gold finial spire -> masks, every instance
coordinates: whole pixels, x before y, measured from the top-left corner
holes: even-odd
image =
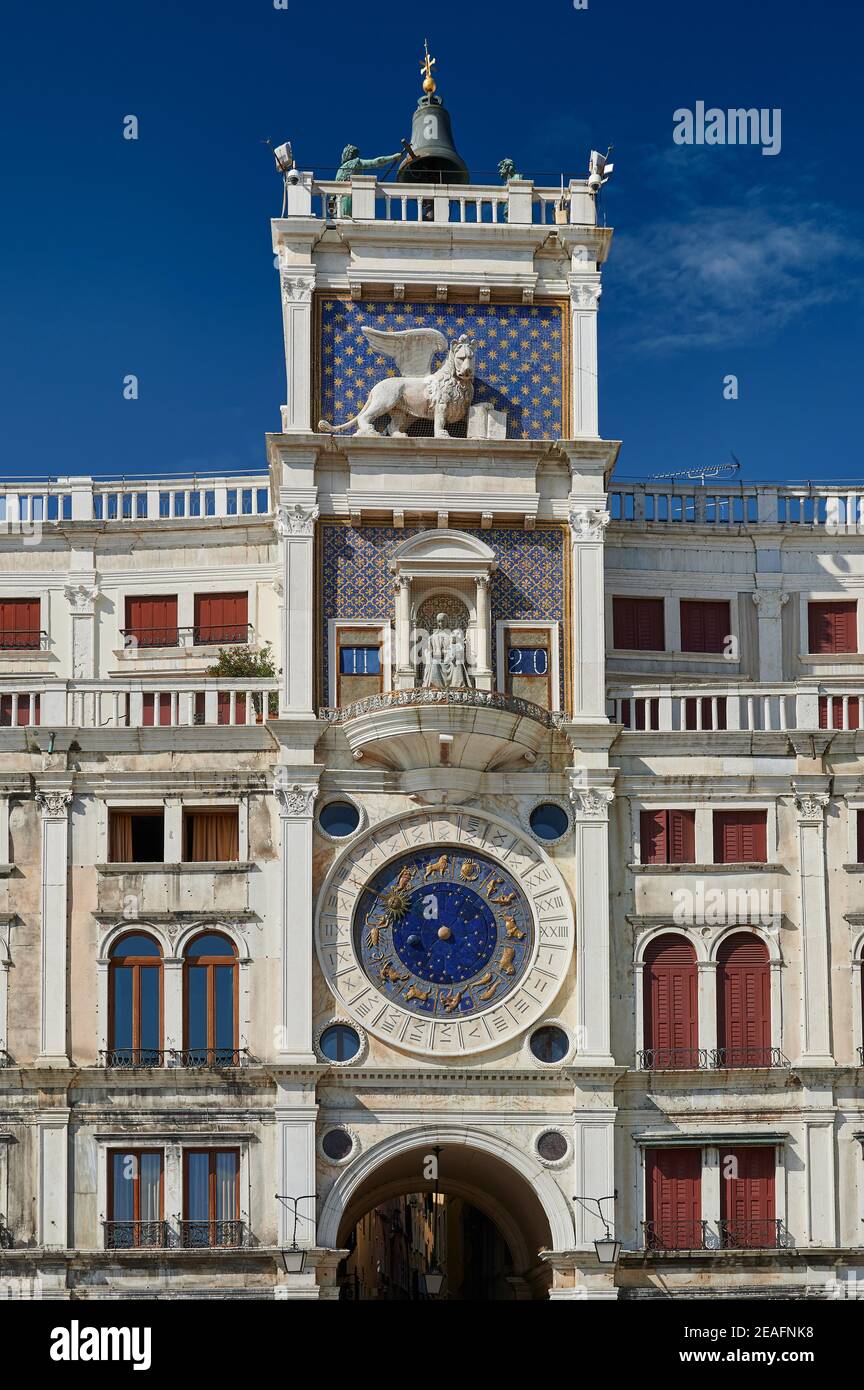
[[[425,74],[422,85],[424,92],[428,95],[432,95],[436,90],[436,83],[432,74],[432,68],[436,63],[436,59],[430,56],[428,48],[428,41],[424,39],[425,58],[421,66],[421,72]]]

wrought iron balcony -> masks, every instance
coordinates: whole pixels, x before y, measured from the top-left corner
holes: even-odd
[[[164,1221],[112,1221],[103,1221],[106,1249],[166,1248],[168,1244],[168,1224]]]
[[[48,635],[46,631],[38,629],[26,630],[0,629],[0,650],[38,651],[47,649]]]
[[[741,1069],[780,1068],[787,1067],[791,1064],[779,1048],[741,1047],[743,1048],[720,1048],[711,1051],[711,1066],[715,1068]]]
[[[642,1050],[637,1053],[638,1066],[640,1070],[653,1071],[694,1070],[709,1067],[709,1054],[707,1049],[672,1048],[651,1048]]]
[[[784,1246],[782,1221],[778,1219],[753,1220],[721,1219],[718,1224],[721,1248],[725,1250],[734,1249],[778,1249]]]
[[[100,1051],[100,1064],[106,1068],[127,1070],[160,1067],[165,1065],[166,1052],[164,1050],[148,1048],[141,1049],[131,1048],[117,1048]]]
[[[212,1249],[235,1248],[242,1248],[248,1243],[246,1230],[244,1222],[236,1220],[204,1220],[202,1221],[180,1221],[179,1226],[181,1247],[189,1249],[208,1248]]]
[[[642,1222],[644,1250],[653,1252],[702,1250],[707,1248],[707,1221],[703,1220],[688,1221],[668,1220]]]
[[[222,624],[166,627],[139,627],[120,630],[126,649],[140,649],[196,645],[230,645],[247,644],[253,639],[254,631],[251,625],[227,622]]]
[[[384,710],[423,706],[440,706],[453,705],[498,710],[533,719],[550,728],[558,727],[566,719],[561,713],[548,711],[531,701],[498,693],[468,688],[441,690],[434,688],[417,687],[412,689],[380,693],[342,707],[324,707],[319,712],[319,717],[332,723],[342,724],[366,714]]]
[[[172,1065],[179,1068],[200,1069],[240,1068],[250,1060],[248,1048],[216,1048],[195,1048],[173,1049],[168,1052]]]

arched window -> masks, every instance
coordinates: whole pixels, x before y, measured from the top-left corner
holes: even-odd
[[[162,1064],[162,954],[158,943],[144,933],[132,932],[121,937],[111,948],[109,970],[109,1043],[108,1064],[114,1066],[158,1066]]]
[[[683,937],[672,933],[662,935],[651,942],[645,953],[644,978],[644,1043],[646,1054],[642,1064],[655,1069],[692,1068],[699,1066],[698,1037],[697,971],[694,947]]]
[[[230,1066],[237,1065],[237,1013],[238,967],[236,950],[230,940],[219,933],[207,932],[195,937],[187,948],[184,967],[184,1025],[186,1061],[188,1065],[207,1065]]]
[[[759,1067],[771,1065],[771,1011],[769,955],[764,942],[754,934],[742,932],[726,938],[719,947],[717,976],[718,994],[718,1064],[728,1067]]]

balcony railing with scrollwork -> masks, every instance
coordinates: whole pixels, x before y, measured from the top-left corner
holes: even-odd
[[[149,1048],[116,1048],[100,1051],[100,1063],[103,1067],[113,1069],[140,1069],[165,1066],[166,1051],[162,1050]]]
[[[498,693],[466,688],[441,690],[433,688],[416,687],[411,689],[377,694],[343,707],[324,707],[319,712],[320,718],[336,724],[344,723],[372,712],[402,708],[432,706],[459,706],[497,710],[533,719],[549,728],[558,727],[564,718],[560,713],[548,711],[530,701]]]
[[[779,1249],[784,1247],[783,1222],[778,1219],[746,1220],[728,1219],[718,1221],[721,1249]]]
[[[179,1223],[181,1247],[188,1249],[202,1249],[241,1248],[248,1243],[244,1222],[236,1220],[213,1220],[191,1221],[186,1220]]]
[[[246,1064],[251,1059],[247,1048],[231,1048],[227,1047],[207,1048],[170,1049],[167,1055],[171,1058],[171,1065],[182,1068],[237,1068]]]
[[[642,1222],[644,1250],[654,1252],[699,1250],[707,1248],[707,1220],[680,1221],[676,1220],[656,1221]]]
[[[112,1220],[103,1222],[106,1249],[166,1248],[168,1244],[168,1223],[162,1220],[152,1221],[134,1221]]]
[[[789,1061],[778,1047],[739,1047],[728,1048],[724,1047],[710,1051],[711,1066],[718,1069],[744,1069],[781,1068],[790,1066]]]
[[[651,1048],[639,1051],[637,1055],[639,1069],[650,1071],[693,1070],[708,1067],[708,1050],[687,1048]]]

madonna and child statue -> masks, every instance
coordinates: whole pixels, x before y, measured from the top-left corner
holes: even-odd
[[[428,689],[447,689],[473,687],[474,682],[469,670],[464,630],[457,627],[450,630],[446,614],[440,612],[436,617],[436,625],[426,640],[421,657],[421,686]]]

